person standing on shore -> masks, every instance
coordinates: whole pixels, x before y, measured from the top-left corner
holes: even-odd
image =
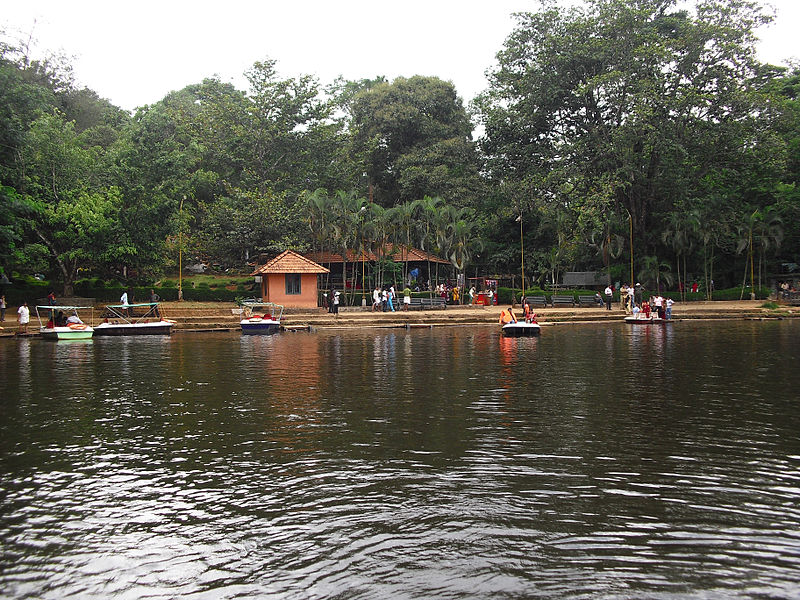
[[[403,291],[403,310],[408,311],[411,303],[411,288],[407,285]]]
[[[19,333],[27,333],[27,329],[30,318],[30,314],[27,302],[23,302],[21,306],[18,309]]]
[[[338,313],[340,297],[340,293],[337,289],[336,291],[333,291],[333,295],[332,312],[334,315],[338,317]]]
[[[672,312],[672,307],[674,303],[674,301],[672,298],[668,297],[665,302],[666,306],[666,318],[667,320],[671,320]]]
[[[373,300],[372,310],[373,312],[381,310],[381,294],[380,289],[377,284],[374,289],[372,294]]]
[[[7,306],[6,305],[6,300],[5,295],[0,295],[0,322],[4,322],[5,320],[5,314]]]
[[[607,310],[612,310],[611,306],[612,304],[613,296],[613,292],[610,286],[610,285],[606,287],[604,292],[606,305]]]
[[[664,318],[663,309],[664,311],[663,302],[664,302],[663,298],[659,293],[653,298],[652,302],[655,309],[656,315],[660,318]]]
[[[154,314],[159,318],[161,317],[160,312],[158,306],[158,302],[160,302],[160,298],[158,294],[155,293],[154,289],[150,289],[150,298],[149,302],[154,305],[153,310],[154,308]]]
[[[393,298],[394,294],[393,291],[393,287],[390,287],[386,292],[386,297],[385,301],[386,305],[385,310],[388,312],[395,312],[393,304]]]

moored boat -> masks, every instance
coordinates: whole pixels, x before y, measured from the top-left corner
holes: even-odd
[[[649,317],[639,316],[628,316],[624,318],[625,322],[632,325],[641,325],[662,324],[666,324],[671,322],[670,320],[664,319],[654,315]]]
[[[279,332],[281,328],[281,320],[284,306],[275,303],[265,302],[252,302],[244,301],[242,305],[243,317],[240,322],[241,328],[243,334],[273,334]]]
[[[165,318],[159,303],[148,303],[107,305],[104,320],[94,328],[95,335],[104,336],[151,335],[170,335],[176,321]]]
[[[538,323],[521,321],[507,323],[502,326],[502,335],[509,337],[529,337],[538,336],[540,333],[540,326]]]
[[[40,325],[39,333],[44,339],[57,340],[84,340],[92,338],[94,330],[91,324],[91,315],[89,324],[85,323],[79,316],[78,311],[92,311],[92,307],[60,305],[35,306],[35,308]],[[43,322],[43,318],[48,319]]]

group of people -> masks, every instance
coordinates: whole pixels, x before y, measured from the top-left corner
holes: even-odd
[[[380,288],[380,286],[376,285],[373,291],[372,298],[373,296],[372,312],[395,312],[394,304],[396,299],[396,294],[393,284],[392,286]],[[409,300],[410,298],[410,289],[409,291]]]
[[[63,311],[51,311],[50,319],[46,322],[46,327],[51,329],[55,327],[65,327],[71,325],[77,325],[83,323],[76,313],[65,318]]]
[[[514,313],[513,307],[509,307],[507,310],[502,310],[500,314],[499,321],[501,326],[505,325],[509,323],[515,323],[519,321]],[[532,310],[529,303],[526,298],[523,305],[523,318],[526,323],[537,323],[537,315]]]
[[[659,294],[653,295],[648,298],[642,298],[644,289],[638,282],[634,287],[624,283],[620,288],[620,303],[626,314],[649,319],[654,313],[659,318],[669,320],[672,314],[672,308],[675,302],[672,298],[665,298]],[[610,310],[611,300],[613,293],[613,287],[607,286],[605,290],[605,303]],[[637,305],[637,298],[641,299]]]
[[[784,298],[786,299],[794,297],[797,291],[793,281],[791,284],[787,281],[783,281],[778,284],[778,298]]]
[[[373,312],[394,312],[399,309],[399,304],[396,308],[397,300],[397,294],[393,285],[382,287],[375,285],[372,296],[373,300],[372,309]],[[402,293],[402,302],[403,310],[408,310],[411,304],[411,296],[412,292],[408,284]]]
[[[493,288],[489,287],[486,291],[481,292],[485,294],[489,305],[497,305],[498,302],[497,297],[497,292]],[[469,304],[474,304],[476,297],[478,293],[473,285],[468,292],[469,300]]]
[[[671,298],[665,298],[660,295],[655,295],[642,302],[640,307],[633,304],[631,311],[634,317],[639,318],[640,313],[646,319],[650,319],[653,314],[661,319],[670,320],[672,315],[672,308],[675,301]]]

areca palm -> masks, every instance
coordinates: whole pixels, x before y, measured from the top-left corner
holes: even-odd
[[[667,218],[667,225],[661,236],[662,242],[670,244],[676,255],[676,262],[679,286],[681,293],[682,300],[684,299],[686,274],[686,257],[691,251],[694,245],[694,240],[700,224],[698,211],[694,210],[689,212],[678,211],[670,213]],[[681,278],[681,257],[683,261],[683,278]],[[683,280],[684,286],[680,285]]]
[[[703,244],[704,277],[707,299],[711,300],[713,293],[710,283],[713,279],[713,274],[715,255],[715,250],[721,246],[722,241],[726,236],[728,232],[728,224],[722,221],[715,216],[717,213],[712,208],[699,213],[698,226],[698,234]]]
[[[747,268],[749,263],[750,273],[751,299],[754,298],[754,246],[757,242],[760,250],[759,257],[759,286],[761,275],[761,261],[766,250],[773,245],[779,245],[783,236],[782,220],[771,207],[764,210],[757,209],[745,216],[743,220],[737,228],[737,244],[736,253],[740,255],[743,251],[748,250],[748,258],[745,262],[745,268],[740,296],[740,300],[743,296],[747,275]]]
[[[356,225],[358,218],[358,212],[363,201],[352,191],[347,192],[340,190],[335,193],[331,203],[331,241],[334,247],[341,253],[343,262],[343,290],[346,302],[349,302],[346,289],[347,265],[347,252],[355,246],[356,236]]]
[[[370,250],[376,255],[378,259],[375,266],[375,284],[383,286],[382,274],[379,270],[386,242],[388,229],[386,221],[386,210],[381,205],[373,203],[368,203],[365,205],[366,211],[364,214],[364,227],[363,232],[366,250]]]
[[[762,284],[762,264],[766,269],[766,254],[768,250],[779,247],[784,237],[783,221],[771,205],[762,212],[762,217],[756,224],[753,232],[754,242],[759,250],[759,279],[758,277],[759,288]]]
[[[642,266],[640,271],[644,280],[650,282],[654,281],[656,292],[660,291],[660,285],[662,278],[667,285],[671,285],[673,281],[670,264],[665,261],[660,261],[657,256],[644,256],[642,260]]]
[[[414,228],[414,206],[410,203],[406,203],[398,205],[387,211],[387,218],[393,226],[395,241],[404,248],[403,252],[406,253],[412,244],[412,236]],[[403,278],[404,282],[408,280],[408,261],[404,259],[403,268]]]
[[[305,197],[305,204],[309,227],[311,231],[312,239],[316,250],[322,252],[330,248],[331,230],[330,224],[332,219],[332,213],[331,200],[326,190],[319,188]],[[330,277],[330,268],[327,276]]]
[[[477,225],[472,213],[469,209],[462,209],[458,214],[456,219],[450,224],[450,249],[448,257],[455,269],[463,274],[475,251],[479,251],[483,249],[483,241],[475,235]],[[463,292],[460,296],[463,300]]]
[[[623,236],[610,232],[610,225],[607,225],[606,230],[601,232],[596,231],[592,233],[591,237],[590,246],[594,247],[600,256],[607,271],[608,282],[611,283],[611,258],[618,258],[621,254],[625,245],[625,240]],[[598,241],[598,236],[601,236]]]
[[[413,202],[413,213],[416,217],[415,222],[415,232],[417,241],[420,248],[429,255],[435,242],[435,225],[437,212],[444,203],[442,198],[426,196]],[[432,289],[430,262],[430,258],[428,255],[428,272],[429,290],[432,296]]]

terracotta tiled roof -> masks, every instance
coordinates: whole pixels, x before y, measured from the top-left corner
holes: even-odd
[[[290,250],[287,250],[255,270],[252,275],[268,274],[273,273],[329,273],[328,269],[310,259]]]
[[[386,249],[385,258],[389,258],[396,262],[425,262],[429,261],[435,263],[448,264],[448,261],[442,259],[432,254],[413,248],[406,248],[403,246],[391,246]],[[307,253],[306,257],[318,263],[343,263],[342,255],[330,252]],[[364,261],[371,262],[379,260],[375,253],[366,251],[359,255],[352,251],[347,250],[347,262],[362,262],[362,256]]]

